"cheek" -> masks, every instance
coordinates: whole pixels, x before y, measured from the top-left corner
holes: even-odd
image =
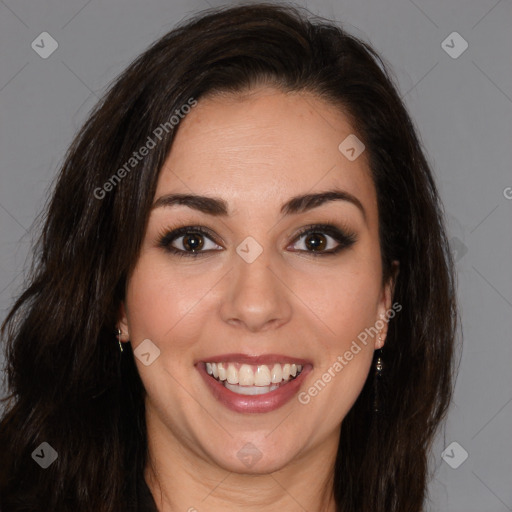
[[[377,288],[371,279],[365,279],[360,276],[345,274],[343,282],[330,282],[329,287],[333,293],[323,295],[322,306],[319,316],[327,328],[323,328],[316,334],[319,362],[305,390],[299,398],[299,403],[311,408],[312,417],[321,418],[318,429],[322,431],[340,423],[353,405],[361,392],[369,373],[374,350],[374,340],[371,328],[375,325],[377,311],[376,306]]]
[[[317,274],[314,280],[302,281],[302,289],[298,293],[308,297],[308,304],[315,313],[318,329],[314,337],[318,342],[320,363],[316,369],[315,374],[304,394],[301,403],[310,403],[324,411],[324,418],[336,423],[345,416],[361,392],[370,370],[374,348],[374,326],[377,319],[380,284],[380,267],[375,258],[366,261],[362,258],[355,258],[336,273],[328,272]]]
[[[339,360],[335,360],[327,367],[322,368],[316,375],[314,380],[310,381],[309,385],[299,397],[299,402],[306,407],[311,407],[310,412],[312,416],[318,418],[319,428],[328,430],[333,425],[339,425],[346,416],[360,395],[371,368],[371,351],[363,347],[359,353],[353,355],[349,362],[344,355],[340,356]]]
[[[380,289],[380,278],[378,268],[358,264],[344,266],[334,273],[331,268],[297,281],[293,288],[299,297],[304,297],[305,309],[310,309],[314,314],[311,318],[318,326],[319,331],[324,335],[325,346],[330,354],[336,350],[341,350],[367,328],[374,325],[377,317]]]
[[[344,293],[342,289],[325,304],[326,309],[322,319],[329,328],[327,335],[319,337],[322,348],[322,371],[328,368],[332,375],[333,370],[337,375],[344,375],[337,380],[342,380],[346,378],[359,380],[358,375],[367,373],[374,348],[374,339],[375,331],[371,328],[375,326],[377,310],[374,293],[369,293],[371,283],[350,287],[350,292]]]
[[[130,333],[134,340],[148,338],[163,342],[172,330],[179,330],[179,325],[186,315],[193,315],[195,305],[205,292],[198,288],[199,281],[192,283],[185,279],[181,278],[179,273],[175,269],[171,271],[170,267],[163,264],[156,258],[142,257],[139,261],[129,282],[126,301]]]

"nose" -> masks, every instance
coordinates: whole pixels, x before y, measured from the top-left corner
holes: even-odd
[[[243,328],[251,332],[257,332],[277,328],[287,323],[291,317],[292,305],[290,301],[292,293],[285,283],[283,269],[279,269],[276,263],[272,264],[271,259],[265,251],[252,263],[248,263],[235,253],[234,258],[234,268],[229,274],[227,287],[220,311],[223,321],[233,326]]]

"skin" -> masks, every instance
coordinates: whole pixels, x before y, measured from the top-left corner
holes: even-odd
[[[374,350],[383,346],[388,325],[359,352],[306,406],[295,398],[273,412],[253,414],[232,412],[213,398],[193,363],[198,360],[216,360],[211,356],[234,352],[257,354],[279,353],[312,360],[313,368],[300,390],[306,390],[326,372],[365,328],[372,326],[391,308],[392,280],[383,286],[376,195],[365,153],[351,163],[337,147],[353,131],[346,116],[333,106],[307,93],[284,93],[270,87],[259,87],[247,93],[204,97],[180,124],[177,136],[159,177],[155,199],[169,193],[191,193],[223,198],[228,204],[229,216],[215,217],[181,205],[153,208],[138,262],[128,281],[119,321],[123,341],[130,340],[134,349],[147,337],[160,349],[160,355],[149,367],[134,359],[148,395],[146,399],[149,458],[145,476],[160,511],[215,511],[336,510],[332,491],[335,460],[342,421],[360,393],[369,372]],[[329,221],[353,231],[358,241],[334,255],[313,256],[305,243],[309,236],[295,237],[301,227]],[[217,241],[204,236],[204,251],[218,249],[196,258],[174,256],[158,245],[161,234],[180,226],[202,225],[216,233]],[[343,189],[359,199],[366,214],[349,201],[331,201],[304,213],[282,216],[280,206],[294,195]],[[237,246],[249,235],[263,247],[263,253],[250,265],[236,253]],[[236,454],[249,441],[262,453],[261,459],[248,469]],[[172,241],[173,246],[185,251],[182,237]],[[324,234],[328,250],[339,243]]]

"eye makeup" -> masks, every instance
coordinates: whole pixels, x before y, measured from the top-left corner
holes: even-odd
[[[195,258],[210,255],[223,249],[216,249],[201,250],[206,244],[202,239],[206,239],[221,247],[223,246],[213,231],[203,226],[197,225],[189,225],[171,229],[166,229],[158,235],[158,246],[174,256]],[[332,223],[316,223],[301,228],[293,237],[292,245],[303,238],[315,236],[322,246],[328,246],[329,238],[335,241],[337,245],[327,250],[292,250],[292,252],[304,252],[315,257],[322,256],[329,256],[337,254],[341,251],[350,247],[357,241],[357,235],[346,227],[341,228]],[[184,239],[180,243],[184,248],[183,243],[189,243],[192,239],[200,242],[191,245],[196,245],[196,249],[193,247],[189,250],[177,248],[173,244],[180,238]],[[324,244],[323,240],[328,240]]]

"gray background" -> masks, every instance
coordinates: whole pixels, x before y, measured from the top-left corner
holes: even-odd
[[[399,88],[420,133],[428,157],[434,169],[446,209],[450,239],[457,261],[464,344],[454,402],[444,430],[438,437],[433,452],[434,477],[431,484],[428,510],[448,512],[503,512],[512,509],[512,376],[511,367],[512,287],[511,254],[512,174],[510,170],[512,147],[512,60],[511,1],[500,0],[416,0],[364,1],[309,0],[299,3],[316,13],[340,22],[352,33],[368,40],[391,64],[397,76]],[[222,3],[214,0],[174,0],[170,1],[100,0],[0,0],[0,303],[2,320],[21,286],[31,241],[38,231],[33,227],[68,144],[107,84],[139,53],[190,13]],[[44,60],[30,46],[42,32],[48,32],[60,45],[52,55]],[[443,48],[441,43],[455,30],[470,44],[467,50],[454,60]],[[464,449],[470,456],[455,470],[441,456],[444,449],[454,441],[461,445],[447,451],[451,465],[460,462]],[[460,43],[447,41],[457,51]]]

